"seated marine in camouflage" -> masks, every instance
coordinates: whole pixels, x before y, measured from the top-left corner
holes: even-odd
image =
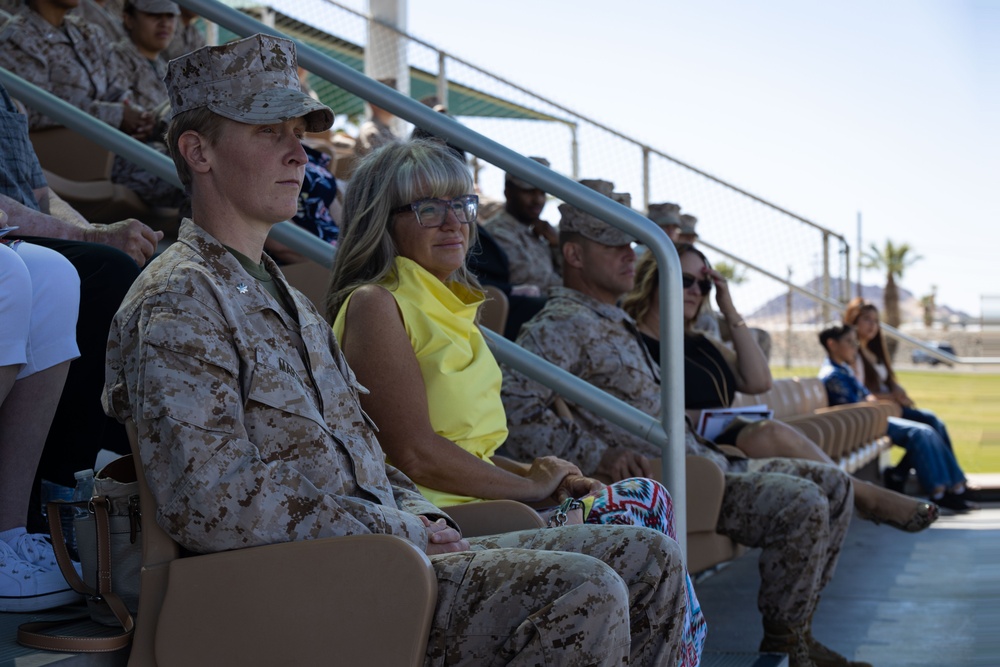
[[[125,103],[127,92],[121,85],[119,67],[108,46],[109,39],[100,27],[68,14],[74,3],[55,0],[30,0],[7,20],[0,20],[0,65],[95,117],[141,140],[147,139],[154,126],[152,114],[136,106]],[[57,126],[58,122],[33,109],[28,109],[29,126],[32,131]]]
[[[300,292],[292,289],[262,247],[271,227],[294,214],[307,158],[300,141],[306,132],[329,129],[333,112],[300,91],[293,43],[284,39],[258,35],[223,46],[204,48],[170,62],[167,79],[173,112],[167,142],[182,181],[191,188],[193,216],[182,223],[180,238],[141,274],[116,316],[109,340],[104,404],[110,415],[136,423],[140,458],[157,505],[156,520],[172,538],[191,551],[203,553],[283,542],[370,533],[393,534],[426,551],[438,576],[439,587],[425,665],[469,664],[676,665],[678,652],[672,643],[684,613],[684,577],[677,544],[650,529],[612,526],[570,526],[465,540],[449,517],[422,497],[406,476],[386,464],[371,423],[359,406],[359,386],[324,318]]]
[[[154,126],[144,143],[162,153],[167,153],[163,140],[166,116],[169,111],[167,91],[162,80],[166,73],[166,62],[159,57],[172,40],[179,12],[178,5],[170,0],[126,0],[121,20],[127,35],[111,46],[119,74],[119,85],[128,90],[130,104],[153,113]],[[116,154],[112,172],[112,180],[128,187],[150,206],[180,208],[186,199],[183,191],[123,157]]]
[[[763,616],[764,638],[760,650],[788,652],[792,667],[857,665],[815,641],[810,624],[821,592],[832,577],[851,516],[853,492],[849,477],[836,467],[810,461],[778,458],[756,460],[734,459],[688,433],[687,453],[711,458],[726,473],[726,488],[717,530],[743,544],[762,548],[760,559],[761,586],[757,603]],[[568,204],[562,204],[560,230],[564,286],[550,289],[550,297],[542,311],[522,327],[518,344],[648,414],[660,415],[660,372],[642,342],[635,321],[616,304],[633,287],[635,254],[627,234]],[[612,481],[635,475],[654,475],[659,467],[659,448],[579,406],[567,401],[574,421],[563,420],[552,408],[555,395],[550,389],[508,368],[503,379],[503,400],[508,418],[509,435],[506,443],[511,455],[522,460],[550,454],[576,463],[585,474],[597,474]],[[588,180],[587,185],[627,206],[629,196],[613,192],[612,183]]]
[[[518,286],[522,293],[532,296],[545,296],[549,287],[561,285],[559,271],[558,232],[554,227],[540,217],[546,202],[546,193],[535,185],[508,173],[505,177],[505,200],[504,209],[482,223],[508,257],[510,272],[510,282]],[[534,157],[532,159],[547,167],[551,165],[546,158]],[[539,291],[533,294],[525,290],[531,286]]]
[[[141,54],[151,48],[163,49],[172,37],[177,5],[169,0],[128,0],[125,5],[124,24],[130,36],[117,43],[100,26],[70,12],[77,3],[55,0],[32,0],[7,21],[0,20],[0,64],[28,81],[138,140],[150,143],[155,148],[158,142],[157,121],[150,92],[162,88],[162,71]],[[180,207],[185,199],[182,191],[117,155],[111,174],[113,181],[130,188],[150,207]],[[56,121],[30,108],[28,114],[30,130],[35,131],[58,126]],[[157,37],[156,30],[170,33]],[[158,16],[157,26],[149,19]]]

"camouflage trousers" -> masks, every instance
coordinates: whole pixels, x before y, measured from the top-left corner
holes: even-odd
[[[834,466],[798,459],[773,458],[750,461],[750,472],[726,473],[726,485],[717,531],[744,545],[761,548],[759,567],[761,579],[758,602],[764,621],[795,625],[806,622],[814,610],[821,592],[832,577],[853,510],[853,487],[848,475]]]
[[[470,539],[471,551],[431,557],[438,579],[438,597],[425,662],[426,666],[461,665],[677,665],[686,602],[685,575],[677,543],[659,532],[641,527],[580,525],[512,533]]]

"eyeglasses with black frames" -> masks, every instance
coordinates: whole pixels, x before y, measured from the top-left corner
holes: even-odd
[[[394,210],[394,213],[414,212],[419,226],[426,228],[437,228],[444,224],[448,211],[452,211],[459,223],[468,224],[476,221],[478,214],[478,206],[479,200],[477,195],[470,194],[450,199],[426,198],[401,206]]]
[[[697,284],[702,295],[703,296],[708,295],[712,289],[713,283],[710,279],[705,279],[699,280],[694,276],[690,274],[682,274],[682,285],[684,290],[688,289],[693,285]]]

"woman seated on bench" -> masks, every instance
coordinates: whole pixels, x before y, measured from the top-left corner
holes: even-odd
[[[897,380],[880,327],[879,312],[874,304],[862,298],[855,298],[847,306],[844,316],[844,322],[854,327],[860,344],[859,351],[852,368],[857,379],[879,400],[890,401],[899,406],[901,419],[925,425],[934,430],[950,452],[954,451],[946,426],[933,412],[918,408]],[[902,491],[911,466],[915,467],[913,458],[908,452],[895,468],[890,468],[885,471],[886,486]],[[954,492],[942,493],[935,500],[952,509],[968,509],[972,506],[965,497],[964,481]]]
[[[752,394],[765,392],[771,388],[772,378],[766,359],[732,302],[726,279],[711,267],[704,254],[690,244],[675,244],[681,264],[684,289],[685,354],[685,400],[689,418],[696,424],[702,410],[729,407],[737,391]],[[716,438],[716,444],[733,445],[751,459],[778,457],[807,459],[835,465],[831,458],[815,443],[790,426],[779,421],[762,420],[751,423],[737,419]],[[855,505],[863,518],[911,532],[923,530],[937,519],[937,508],[931,503],[914,501],[902,495],[852,477]],[[654,256],[648,252],[637,263],[634,290],[623,301],[622,308],[634,318],[652,356],[659,363],[659,330],[658,272]],[[717,344],[707,337],[690,331],[701,309],[710,297],[713,285],[716,289],[716,301],[732,332],[734,351]]]
[[[608,487],[583,475],[574,464],[549,456],[526,465],[495,454],[507,436],[506,418],[500,396],[501,372],[475,322],[484,295],[466,265],[467,252],[475,239],[478,202],[468,168],[440,142],[418,141],[392,143],[374,151],[358,165],[347,191],[344,210],[345,232],[341,237],[326,312],[350,365],[370,394],[362,396],[362,405],[380,429],[377,437],[392,463],[418,484],[422,493],[439,507],[489,499],[513,499],[538,507],[550,506],[554,497],[566,514],[547,512],[550,523],[629,524],[651,527],[674,537],[672,501],[664,488],[653,480],[629,479]],[[689,605],[679,665],[697,665],[707,629],[688,578]]]

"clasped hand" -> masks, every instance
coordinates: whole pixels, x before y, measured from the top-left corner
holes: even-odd
[[[459,531],[453,528],[442,518],[431,522],[426,516],[420,515],[420,519],[423,523],[427,534],[427,545],[425,551],[426,555],[433,555],[466,551],[470,549],[468,541],[464,539]]]
[[[602,491],[606,486],[598,480],[584,476],[581,474],[572,474],[566,476],[557,488],[554,495],[560,503],[568,498],[581,498]]]

